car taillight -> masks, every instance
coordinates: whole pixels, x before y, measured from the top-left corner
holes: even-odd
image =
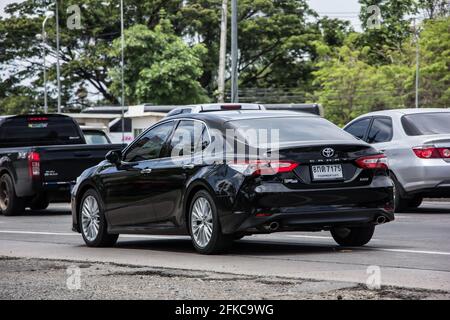
[[[39,177],[40,175],[40,157],[39,153],[35,152],[30,152],[28,155],[28,160],[29,176],[32,177]]]
[[[29,120],[27,121],[32,122],[36,121],[39,122],[44,121],[48,121],[48,117],[31,117],[27,119]]]
[[[366,169],[388,169],[388,162],[386,156],[383,154],[379,154],[381,155],[369,156],[360,158],[356,160],[357,165],[361,168]]]
[[[297,168],[299,164],[295,162],[289,161],[260,161],[253,161],[231,162],[228,163],[229,167],[247,176],[256,175],[274,175],[278,173],[290,172]]]
[[[417,157],[424,159],[436,159],[441,158],[446,159],[450,159],[450,148],[439,148],[432,146],[423,146],[421,147],[417,147],[413,148],[413,150]]]

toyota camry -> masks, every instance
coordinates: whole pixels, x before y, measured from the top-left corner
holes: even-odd
[[[338,244],[344,246],[363,246],[371,240],[376,226],[393,220],[393,185],[389,175],[385,156],[366,143],[357,139],[323,118],[313,115],[291,112],[234,110],[186,114],[182,114],[166,118],[145,131],[123,150],[111,151],[102,163],[85,171],[78,179],[72,190],[73,230],[81,234],[86,244],[91,247],[113,246],[121,234],[189,235],[196,250],[203,254],[218,253],[229,247],[233,241],[248,235],[288,231],[329,231]]]

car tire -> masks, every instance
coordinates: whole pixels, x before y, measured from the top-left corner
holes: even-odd
[[[363,246],[371,240],[374,233],[375,228],[374,224],[370,226],[363,227],[337,228],[332,228],[331,232],[333,239],[341,246],[347,246],[352,247]]]
[[[390,177],[393,182],[394,186],[394,212],[399,213],[399,212],[403,212],[407,207],[408,209],[408,199],[404,198],[403,195],[402,191],[403,189],[401,185],[393,174],[391,172]]]
[[[25,201],[21,198],[17,197],[15,192],[13,180],[11,178],[8,174],[3,174],[0,178],[0,210],[3,215],[8,216],[15,216],[23,214],[25,209]]]
[[[79,208],[79,220],[80,228],[83,239],[88,247],[109,247],[114,246],[119,236],[118,234],[108,234],[107,230],[108,227],[103,208],[102,203],[98,194],[96,191],[91,189],[84,193]]]
[[[422,204],[423,200],[423,198],[421,197],[415,197],[413,198],[408,201],[408,207],[411,208],[417,208]]]
[[[48,198],[44,197],[39,197],[41,198],[34,199],[30,204],[30,209],[36,211],[43,210],[47,209],[49,205],[49,201]]]
[[[217,207],[213,198],[208,192],[203,190],[196,193],[193,198],[189,207],[189,221],[188,219],[189,230],[194,248],[201,254],[213,254],[220,253],[229,248],[233,240],[233,235],[224,235],[222,232],[219,219]]]

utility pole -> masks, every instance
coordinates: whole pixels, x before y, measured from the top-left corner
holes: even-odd
[[[416,44],[416,71],[415,92],[415,107],[419,109],[419,87],[420,67],[420,52],[419,35],[419,31],[416,22],[416,18],[414,18],[414,29]]]
[[[60,69],[60,38],[59,19],[59,15],[58,0],[55,0],[55,7],[56,27],[56,47],[57,67],[57,82],[58,90],[57,109],[57,113],[61,113],[61,90]]]
[[[43,67],[44,87],[44,113],[47,114],[48,112],[48,101],[47,94],[48,96],[47,83],[47,75],[46,56],[47,34],[45,30],[45,27],[48,20],[54,16],[53,12],[46,12],[44,22],[43,20],[42,27],[42,31],[43,51]]]
[[[124,143],[125,127],[125,117],[124,119],[125,113],[125,95],[124,74],[124,49],[125,45],[124,28],[124,7],[123,0],[121,0],[120,4],[121,8],[121,90],[122,94],[121,99],[121,113],[122,113],[121,117],[122,135],[122,143]]]
[[[237,0],[232,0],[231,8],[232,12],[231,23],[232,23],[231,30],[232,33],[231,38],[231,57],[232,61],[231,80],[231,103],[235,103],[239,102],[238,85],[238,22],[237,20],[238,12]]]
[[[222,3],[221,27],[220,44],[219,62],[218,85],[218,103],[225,103],[225,76],[226,60],[227,38],[227,29],[228,7],[228,0],[223,0]]]

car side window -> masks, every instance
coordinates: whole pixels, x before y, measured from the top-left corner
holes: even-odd
[[[345,129],[347,132],[360,139],[364,139],[365,136],[371,121],[371,118],[366,118],[355,122]]]
[[[202,148],[202,141],[204,136],[204,132],[206,132],[206,126],[202,122],[190,120],[183,120],[179,122],[179,123],[172,137],[169,147],[168,153],[172,157],[184,156],[191,155],[195,153],[201,152]]]
[[[375,118],[373,122],[370,130],[368,136],[367,142],[370,143],[379,143],[391,141],[393,133],[392,123],[392,119],[385,117],[381,118]]]
[[[132,162],[150,160],[159,158],[161,151],[171,132],[175,122],[171,121],[166,123],[159,125],[149,131],[141,137],[138,141],[133,144],[127,152],[123,160],[127,162]]]

